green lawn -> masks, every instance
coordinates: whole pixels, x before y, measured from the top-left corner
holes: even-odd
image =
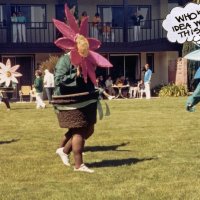
[[[166,98],[162,99],[142,100],[117,100],[109,101],[111,112],[111,116],[105,118],[97,123],[95,133],[86,143],[84,160],[87,165],[96,171],[92,174],[73,172],[73,168],[64,166],[55,152],[61,138],[66,130],[59,128],[57,119],[51,106],[44,110],[36,110],[34,104],[22,104],[12,103],[12,111],[7,111],[4,105],[0,103],[0,200],[8,200],[105,200],[127,200],[125,199],[135,200],[139,199],[146,200],[154,200],[161,199],[172,200],[176,199],[185,200],[196,200],[200,199],[200,106],[197,106],[197,110],[193,113],[189,113],[184,110],[186,98]]]

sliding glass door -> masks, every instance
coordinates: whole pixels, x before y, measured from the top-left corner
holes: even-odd
[[[140,79],[141,77],[140,57],[140,55],[138,54],[110,54],[109,61],[113,64],[113,68],[110,69],[109,72],[113,79],[115,79],[121,76],[125,76],[127,78],[132,82],[134,82]]]

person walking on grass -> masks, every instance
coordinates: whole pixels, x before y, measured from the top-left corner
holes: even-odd
[[[12,93],[16,88],[16,84],[17,86],[18,80],[17,81],[16,77],[21,77],[22,75],[22,74],[16,71],[20,66],[21,65],[16,65],[12,67],[10,59],[9,58],[6,62],[6,66],[5,64],[0,62],[0,103],[1,101],[4,102],[6,104],[7,110],[11,110],[10,109],[9,99],[12,97]]]
[[[151,97],[150,86],[152,74],[152,72],[149,68],[149,64],[145,64],[145,68],[144,81],[145,89],[146,99],[150,99]]]
[[[69,22],[69,26],[62,26],[62,22],[55,19],[53,19],[54,24],[65,37],[59,38],[55,41],[55,44],[66,52],[58,61],[55,68],[55,86],[53,99],[52,103],[56,111],[61,129],[62,128],[68,128],[67,132],[62,139],[59,148],[55,151],[60,157],[65,166],[70,166],[69,157],[71,151],[73,152],[75,164],[74,171],[92,173],[95,171],[90,169],[84,164],[82,155],[85,143],[85,141],[94,133],[94,126],[96,122],[97,106],[99,95],[99,91],[95,90],[96,82],[95,68],[98,66],[105,67],[112,67],[112,64],[98,53],[90,51],[90,47],[95,45],[95,49],[100,48],[100,41],[92,38],[89,41],[87,37],[88,24],[87,22],[88,18],[86,17],[82,19],[80,29],[74,17],[67,6],[65,4],[65,11],[66,17]]]
[[[0,90],[0,103],[3,102],[4,102],[8,111],[10,111],[10,105],[9,100],[5,92],[4,92]]]
[[[36,70],[35,73],[36,79],[35,77],[34,86],[36,90],[36,108],[38,109],[42,109],[40,108],[44,109],[45,107],[45,103],[43,101],[43,85],[42,72],[40,70]]]

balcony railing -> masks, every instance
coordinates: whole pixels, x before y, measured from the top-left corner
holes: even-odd
[[[55,38],[61,37],[61,33],[57,30],[52,22],[34,22],[23,24],[19,23],[15,23],[8,25],[0,22],[0,43],[22,43],[20,42],[29,43],[33,43],[35,44],[39,43],[47,44],[52,43],[57,39]],[[140,27],[134,26],[128,26],[128,42],[132,42],[148,40],[153,40],[157,39],[166,38],[166,33],[162,27],[162,19],[156,20],[150,20],[142,21]],[[89,23],[89,36],[97,38],[103,42],[103,43],[124,42],[124,29],[121,27],[114,27],[109,23],[101,23],[98,25],[94,25],[93,23]]]

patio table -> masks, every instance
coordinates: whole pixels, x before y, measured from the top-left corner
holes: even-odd
[[[113,85],[112,87],[117,89],[118,91],[118,93],[116,97],[115,96],[116,99],[122,97],[120,98],[126,99],[126,97],[124,97],[122,93],[122,89],[128,88],[131,86],[127,85]]]

